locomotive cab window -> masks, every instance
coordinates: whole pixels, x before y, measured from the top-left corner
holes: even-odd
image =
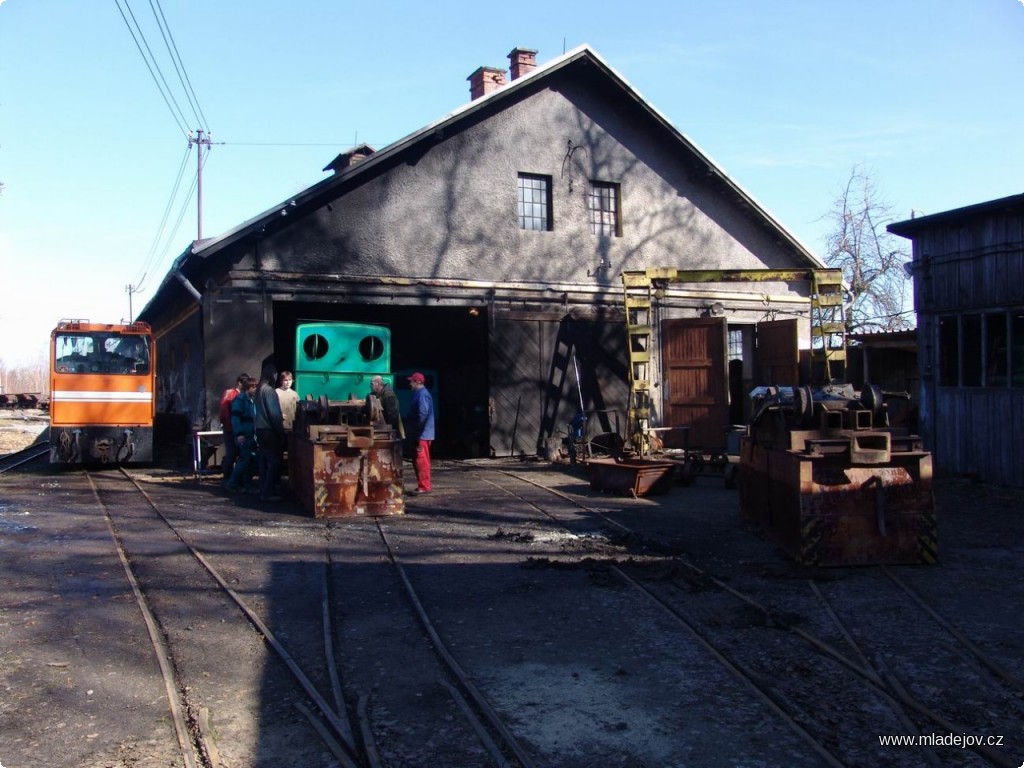
[[[149,337],[136,335],[68,333],[56,335],[54,346],[54,370],[58,373],[93,374],[98,373],[131,374],[147,375],[150,370]]]

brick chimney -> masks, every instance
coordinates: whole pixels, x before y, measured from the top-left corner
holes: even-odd
[[[528,74],[536,68],[536,58],[537,50],[516,47],[508,55],[510,62],[510,68],[511,80],[517,80],[520,76]]]
[[[475,100],[492,92],[506,83],[506,70],[498,68],[484,66],[479,68],[475,71],[467,78],[470,82],[471,99]]]
[[[324,172],[329,170],[338,173],[355,164],[375,153],[375,149],[367,144],[362,144],[346,152],[340,154],[325,167],[323,168]]]

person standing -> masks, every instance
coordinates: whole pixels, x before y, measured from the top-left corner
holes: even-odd
[[[283,426],[286,432],[291,431],[293,426],[298,400],[298,395],[292,388],[294,380],[292,372],[288,371],[282,371],[278,378],[278,386],[276,391],[278,396],[282,413]]]
[[[238,447],[235,441],[234,436],[231,413],[232,402],[240,392],[244,391],[250,378],[248,374],[242,373],[237,377],[235,386],[224,391],[220,397],[218,417],[220,421],[223,435],[224,456],[221,464],[223,483],[227,484],[231,476],[238,454]]]
[[[381,376],[377,375],[370,380],[371,393],[379,400],[385,422],[390,425],[394,433],[404,439],[404,432],[400,412],[400,406],[397,395],[386,381]]]
[[[257,448],[255,434],[255,397],[257,381],[243,374],[239,380],[241,390],[232,400],[230,405],[231,441],[235,444],[236,458],[230,475],[224,486],[230,491],[237,492],[256,490],[252,480]]]
[[[417,480],[417,487],[413,494],[429,493],[432,489],[430,448],[435,436],[435,422],[432,398],[425,386],[425,377],[421,372],[415,372],[408,378],[413,394],[405,421],[408,439],[413,442],[415,453],[413,464]]]
[[[261,374],[261,382],[256,393],[255,429],[258,446],[258,455],[260,494],[260,500],[266,502],[282,500],[277,491],[278,478],[285,444],[285,434],[281,407],[275,386],[277,379],[277,369],[271,364],[265,364]]]

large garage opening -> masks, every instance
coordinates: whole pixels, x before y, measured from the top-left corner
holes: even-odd
[[[488,326],[486,309],[482,307],[432,307],[357,305],[313,303],[274,302],[274,354],[280,368],[294,369],[296,357],[295,340],[296,328],[300,323],[312,321],[335,321],[369,323],[385,326],[391,330],[391,369],[396,375],[395,388],[401,399],[407,383],[404,377],[413,371],[420,371],[433,380],[437,434],[432,453],[439,458],[472,458],[488,456],[490,451],[488,408]]]

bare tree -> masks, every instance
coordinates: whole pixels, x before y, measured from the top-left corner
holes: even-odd
[[[860,166],[854,166],[848,180],[835,199],[831,212],[825,216],[835,227],[826,240],[826,264],[841,269],[851,292],[851,304],[846,313],[847,332],[903,330],[910,328],[912,314],[904,311],[908,279],[902,266],[911,259],[904,240],[887,232],[884,226],[894,220],[893,207],[882,198],[870,174]]]
[[[50,389],[49,384],[49,370],[48,361],[40,355],[34,362],[24,362],[14,366],[9,365],[0,357],[0,394],[27,393],[39,394],[48,397]]]

